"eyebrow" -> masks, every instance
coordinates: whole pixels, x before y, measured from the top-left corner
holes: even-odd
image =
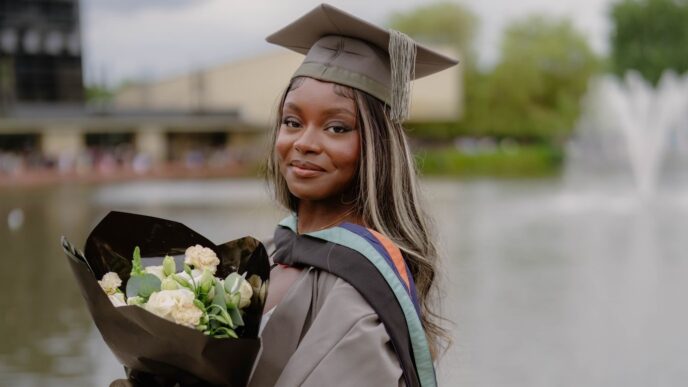
[[[324,114],[332,115],[336,114],[343,113],[347,114],[353,117],[355,117],[355,114],[350,110],[346,108],[332,108],[325,110]]]
[[[350,109],[337,107],[326,109],[323,113],[323,115],[333,115],[343,113],[351,116],[355,118],[356,116]],[[291,102],[287,102],[284,104],[284,108],[289,108],[294,110],[300,114],[303,110],[297,105]]]

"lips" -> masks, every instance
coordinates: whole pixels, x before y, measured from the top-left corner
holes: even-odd
[[[294,160],[288,164],[291,171],[296,178],[314,178],[324,173],[325,169],[313,163],[298,160]]]
[[[298,168],[303,170],[318,171],[322,172],[326,170],[316,164],[310,162],[297,160],[292,160],[291,164],[290,165]]]

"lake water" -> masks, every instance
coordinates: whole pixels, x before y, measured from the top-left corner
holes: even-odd
[[[526,181],[472,181],[430,180],[424,182],[431,212],[435,215],[444,256],[445,314],[456,323],[451,329],[455,342],[439,365],[440,386],[504,386],[683,386],[688,378],[688,307],[684,298],[688,292],[687,225],[688,202],[677,194],[642,203],[631,195],[572,192],[557,179]],[[218,243],[249,234],[259,237],[269,236],[282,214],[269,200],[261,182],[253,180],[224,181],[140,182],[98,186],[77,185],[0,191],[0,386],[104,386],[124,373],[95,328],[59,247],[60,234],[81,246],[91,228],[112,208],[178,220]]]

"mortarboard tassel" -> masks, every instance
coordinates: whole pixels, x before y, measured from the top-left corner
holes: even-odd
[[[388,49],[390,57],[391,73],[391,120],[399,123],[409,118],[410,110],[411,81],[415,78],[416,46],[415,42],[402,32],[389,29],[390,35]]]

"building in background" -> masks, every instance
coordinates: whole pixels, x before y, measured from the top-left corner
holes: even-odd
[[[82,78],[82,63],[78,0],[51,1],[47,0],[0,0],[0,119],[14,115],[16,111],[28,108],[34,110],[39,106],[58,105],[82,105],[84,100],[84,90]],[[0,152],[15,151],[36,153],[41,141],[39,133],[30,132],[26,133],[0,129]],[[0,164],[7,158],[3,157]]]
[[[0,0],[0,109],[7,111],[17,104],[56,103],[82,103],[84,99],[84,90],[82,78],[82,63],[78,0]]]
[[[232,108],[238,111],[242,121],[250,125],[263,128],[271,126],[279,96],[294,72],[303,60],[303,55],[284,50],[280,50],[213,67],[199,72],[184,74],[154,82],[126,86],[115,95],[114,105],[116,109],[144,108],[192,112]],[[463,112],[463,90],[461,72],[461,66],[455,66],[449,69],[413,82],[411,120],[423,122],[441,122],[459,120]],[[452,57],[457,57],[455,52],[439,49]]]
[[[0,0],[0,180],[34,174],[69,176],[95,175],[100,176],[126,173],[145,174],[157,166],[173,166],[166,170],[178,175],[180,170],[199,171],[213,165],[225,173],[245,157],[242,151],[229,152],[228,146],[245,132],[255,132],[259,130],[243,124],[236,110],[231,107],[192,113],[170,109],[146,109],[140,106],[115,111],[99,106],[88,106],[83,81],[79,0]]]
[[[110,104],[87,104],[83,79],[78,0],[0,0],[0,185],[18,177],[39,173],[39,179],[90,176],[101,178],[157,175],[168,176],[193,175],[228,175],[254,168],[265,152],[265,131],[270,127],[279,96],[293,73],[303,59],[302,55],[282,50],[219,65],[199,71],[146,83],[130,85],[119,90]],[[411,120],[427,122],[457,120],[463,113],[461,70],[459,66],[414,83]]]
[[[211,67],[203,70],[145,83],[128,85],[117,92],[112,103],[112,111],[128,111],[136,108],[145,111],[172,111],[193,116],[230,109],[236,111],[240,130],[236,130],[231,134],[232,140],[228,146],[234,154],[241,152],[249,159],[262,159],[265,140],[264,132],[273,125],[279,98],[292,75],[303,60],[303,55],[284,50],[271,52]],[[463,97],[462,70],[459,65],[432,76],[415,81],[412,88],[411,120],[418,122],[445,122],[459,120],[463,113]],[[175,138],[168,137],[167,158],[185,143],[181,133]],[[455,58],[456,53],[448,49],[438,49]],[[169,128],[160,125],[159,131],[170,132]]]

